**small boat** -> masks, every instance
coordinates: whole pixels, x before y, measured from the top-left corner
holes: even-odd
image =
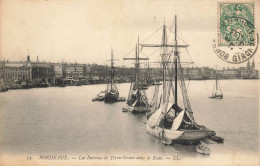
[[[122,108],[122,112],[128,112],[129,110],[130,109],[124,108]]]
[[[91,100],[94,101],[104,101],[105,95],[105,91],[102,91],[97,95],[98,96]]]
[[[96,101],[104,101],[104,96],[98,96],[97,98],[96,96]]]
[[[218,136],[211,136],[210,139],[218,143],[223,143],[224,141],[224,139]]]
[[[223,93],[222,93],[218,79],[217,69],[216,72],[216,78],[215,82],[216,80],[215,85],[215,86],[212,94],[213,95],[208,98],[219,99],[223,99]]]
[[[162,143],[166,145],[168,145],[172,144],[172,140],[170,139],[165,138],[165,139],[162,140]]]
[[[201,142],[200,144],[196,146],[196,151],[201,154],[208,155],[209,155],[211,151],[207,145],[205,143]]]
[[[118,97],[118,102],[122,102],[126,101],[126,98],[124,97]]]

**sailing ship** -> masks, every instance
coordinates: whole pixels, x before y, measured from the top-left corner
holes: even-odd
[[[216,69],[216,76],[215,85],[213,91],[212,96],[208,98],[219,99],[223,99],[223,93],[222,93],[218,79],[218,74]]]
[[[150,112],[146,114],[147,121],[146,125],[148,133],[161,139],[164,144],[171,144],[172,142],[184,144],[198,144],[202,141],[208,138],[215,136],[215,132],[210,130],[204,126],[198,125],[194,118],[193,113],[189,99],[187,94],[187,90],[185,84],[179,56],[179,48],[187,48],[189,45],[178,45],[177,38],[177,16],[175,16],[175,37],[174,44],[168,44],[166,36],[166,24],[163,25],[163,31],[162,44],[158,45],[148,44],[141,44],[142,47],[161,47],[162,49],[161,60],[162,58],[163,78],[163,87],[162,102],[155,110]],[[179,106],[178,101],[178,80],[180,84],[183,100],[184,109]],[[165,77],[167,73],[166,74],[166,70],[168,74],[172,74],[169,81],[166,81]],[[170,100],[171,92],[174,98],[174,102],[171,102]],[[174,77],[174,86],[173,82],[172,77]],[[173,56],[173,62],[170,61]],[[171,48],[171,50],[168,49]]]
[[[149,105],[147,97],[143,85],[140,81],[140,70],[139,72],[140,64],[140,60],[148,60],[148,58],[140,58],[139,55],[139,37],[138,39],[138,43],[136,47],[136,57],[134,58],[124,58],[124,60],[135,60],[135,82],[132,82],[130,88],[127,101],[127,105],[131,107],[130,111],[131,110],[134,113],[143,113],[149,111],[150,106]]]
[[[114,82],[114,73],[113,60],[114,62],[113,55],[113,51],[111,48],[111,65],[110,80],[110,84],[107,84],[107,88],[105,92],[104,102],[111,103],[117,102],[119,97],[119,92]]]

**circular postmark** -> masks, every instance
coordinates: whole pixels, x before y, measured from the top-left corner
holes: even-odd
[[[246,46],[236,47],[237,46],[224,47],[218,46],[218,45],[216,41],[217,40],[213,40],[213,49],[217,56],[224,61],[228,63],[237,64],[245,62],[254,56],[258,48],[259,41],[259,37],[257,33],[256,38],[256,44],[253,45],[255,46],[250,46],[244,47]]]

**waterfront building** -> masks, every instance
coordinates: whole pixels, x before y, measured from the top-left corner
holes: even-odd
[[[202,79],[210,79],[211,78],[213,73],[213,69],[211,69],[208,67],[202,67],[201,70],[201,75]]]
[[[67,77],[80,78],[78,79],[84,78],[84,68],[82,64],[80,64],[74,63],[76,64],[69,63],[71,64],[66,64],[64,68],[65,68],[65,76]]]
[[[88,65],[84,64],[83,67],[83,73],[84,77],[89,79],[90,77],[91,71],[89,63]]]
[[[4,75],[5,61],[0,61],[0,78],[1,80],[4,76]]]
[[[33,84],[40,84],[38,83],[42,82],[54,83],[54,68],[53,64],[45,62],[40,62],[36,61],[38,62],[33,62],[31,63],[32,67],[32,78]]]
[[[32,78],[32,68],[31,63],[29,58],[28,61],[15,61],[11,62],[7,61],[1,61],[0,66],[0,75],[3,79],[6,85],[9,85],[14,83],[15,82],[20,82],[24,80],[31,80]]]
[[[234,68],[231,69],[227,68],[229,69],[224,70],[226,69],[223,69],[222,78],[228,79],[232,79],[239,78],[240,74],[239,70]]]
[[[63,79],[65,76],[65,72],[63,63],[53,63],[54,75],[54,84],[57,85],[61,84]]]
[[[57,78],[62,78],[63,76],[63,67],[62,63],[55,63],[53,64],[54,68],[54,76],[57,80]]]
[[[192,79],[196,79],[194,80],[198,79],[202,79],[202,73],[201,68],[196,67],[194,68],[189,68],[188,74],[189,72],[189,77],[187,78]]]
[[[184,78],[187,79],[189,79],[190,75],[189,74],[190,68],[188,67],[186,68],[182,68]]]
[[[216,77],[216,73],[218,76],[218,78],[223,78],[223,72],[225,69],[221,70],[215,70],[214,74],[214,78],[213,76],[214,80]]]

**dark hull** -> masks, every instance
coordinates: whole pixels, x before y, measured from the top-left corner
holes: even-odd
[[[5,89],[1,89],[0,92],[5,92],[9,90],[7,89],[6,87]]]
[[[149,108],[146,106],[135,106],[132,111],[132,113],[145,113],[149,111]]]
[[[37,84],[36,87],[39,88],[47,88],[48,86],[49,85],[44,83],[42,84]]]
[[[114,94],[109,93],[105,94],[104,101],[104,102],[109,103],[113,103],[118,101],[119,94],[118,93]]]
[[[94,101],[104,101],[104,97],[102,96],[98,96],[100,97],[97,97],[91,100]]]
[[[168,143],[170,144],[173,143],[191,145],[197,145],[201,142],[199,141],[203,141],[211,137],[212,136],[214,136],[214,132],[213,134],[212,131],[208,131],[207,129],[191,130],[178,130],[164,129],[160,127],[156,127],[152,128],[147,125],[147,129],[148,133],[152,135],[162,139],[162,133],[164,133],[164,137],[168,139],[166,140],[170,140],[172,141]]]
[[[212,96],[208,98],[217,99],[223,99],[223,96]]]
[[[132,106],[133,105],[135,100],[131,98],[131,99],[127,101],[127,105],[130,106]]]
[[[22,89],[29,89],[33,87],[30,85],[25,85],[20,88]]]

